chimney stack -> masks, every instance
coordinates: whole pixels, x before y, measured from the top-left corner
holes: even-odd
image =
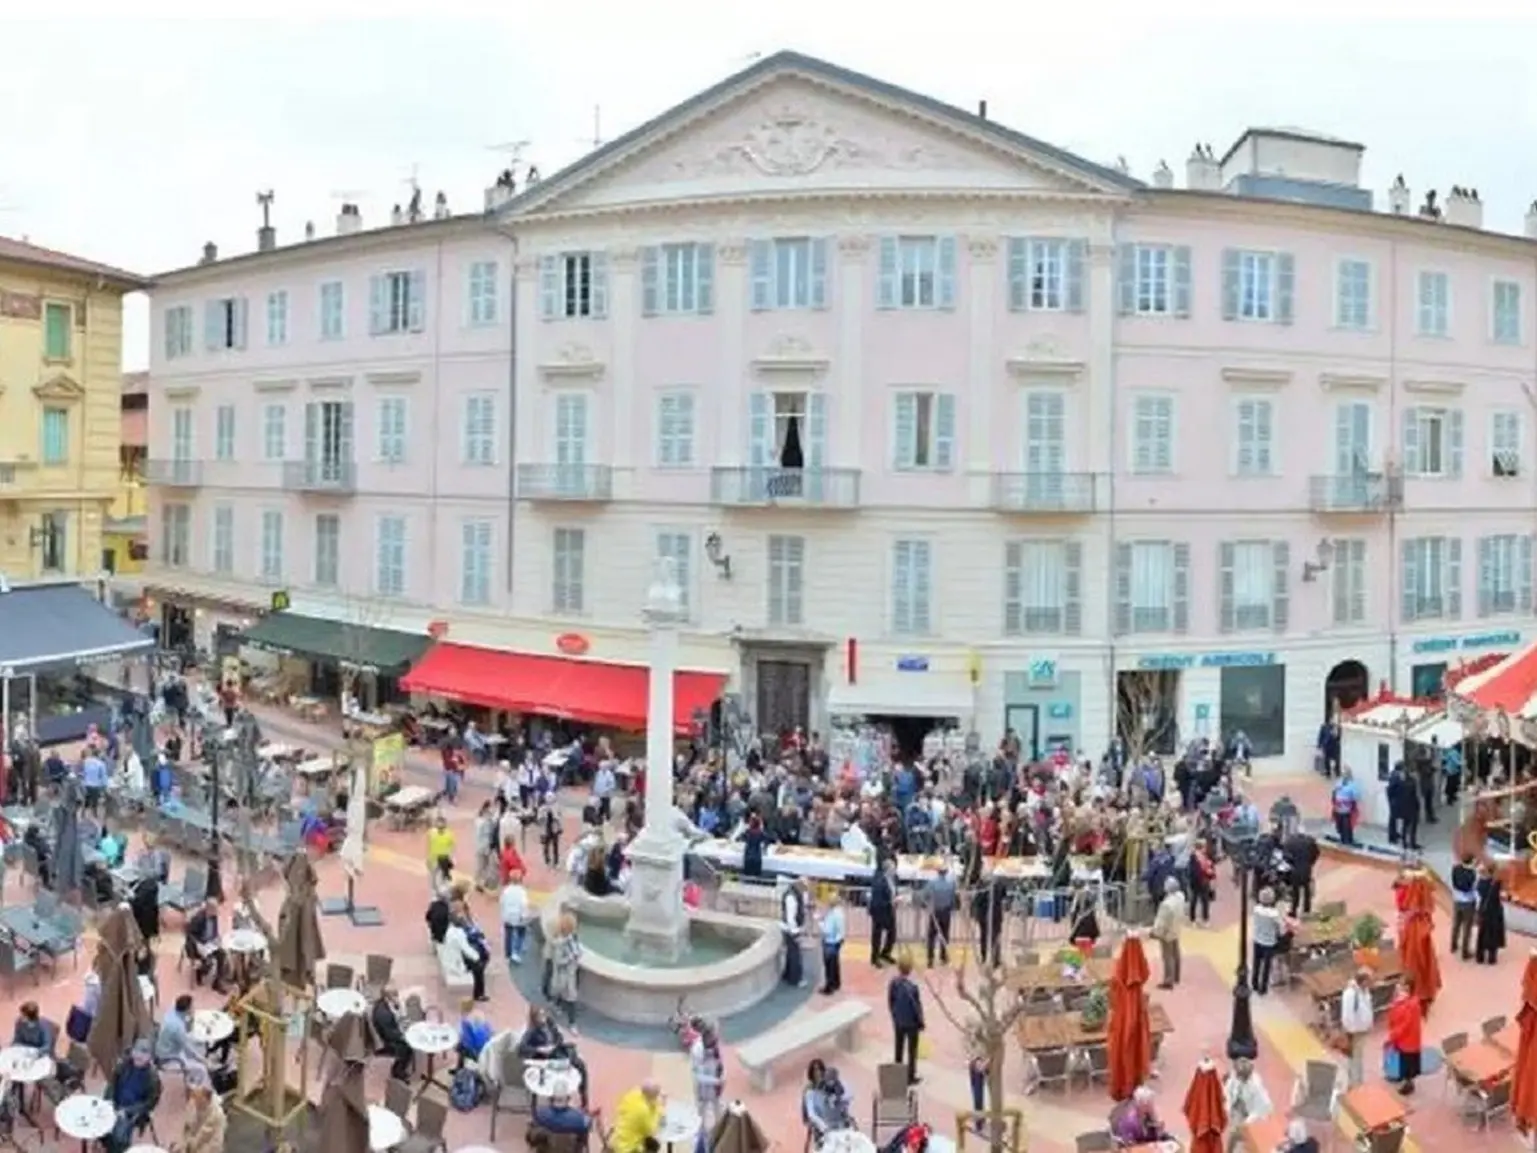
[[[315,226],[313,221],[306,221],[304,237],[306,241],[314,241],[316,232]]]
[[[1461,186],[1453,186],[1450,194],[1443,203],[1443,221],[1449,224],[1478,229],[1482,229],[1483,219],[1483,206],[1477,190]]]
[[[210,241],[204,244],[200,263],[205,265],[217,262],[218,258],[218,249],[215,243]]]
[[[1197,144],[1187,161],[1187,189],[1194,191],[1213,192],[1220,191],[1220,169],[1210,145]]]
[[[406,222],[406,217],[402,208],[399,204],[395,204],[392,209],[391,213],[390,222],[391,226],[403,226]]]
[[[1166,162],[1161,159],[1152,176],[1152,185],[1158,189],[1172,189],[1174,185],[1174,174]]]
[[[1388,191],[1389,204],[1391,215],[1409,215],[1411,200],[1411,192],[1406,183],[1403,175],[1399,174]]]
[[[362,230],[362,221],[360,211],[356,204],[344,203],[341,208],[336,221],[336,232],[338,236],[352,235],[358,233]]]
[[[1537,239],[1537,201],[1533,201],[1526,214],[1524,232],[1527,238]]]
[[[443,191],[439,191],[436,196],[433,215],[433,220],[442,220],[447,219],[451,215],[448,206],[446,195]]]
[[[988,120],[988,103],[986,99],[979,100],[977,116],[983,120]]]
[[[264,225],[258,229],[257,242],[259,252],[270,252],[276,248],[276,231],[274,226]]]

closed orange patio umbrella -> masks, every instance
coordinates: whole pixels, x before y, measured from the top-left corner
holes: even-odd
[[[1521,1005],[1517,1013],[1518,1035],[1512,1079],[1511,1110],[1516,1127],[1525,1134],[1537,1130],[1537,949],[1533,949],[1523,972],[1521,988]]]
[[[1215,1066],[1208,1057],[1199,1063],[1186,1095],[1183,1110],[1192,1135],[1188,1153],[1224,1153],[1224,1134],[1227,1124],[1227,1111],[1223,1087]]]
[[[1132,933],[1125,940],[1117,957],[1109,988],[1109,1010],[1107,1035],[1108,1085],[1113,1101],[1122,1101],[1131,1097],[1134,1090],[1148,1079],[1152,1063],[1152,1037],[1145,991],[1150,972],[1141,937]]]
[[[1442,982],[1433,936],[1433,915],[1434,899],[1428,875],[1417,869],[1405,879],[1401,920],[1400,954],[1405,974],[1410,978],[1413,991],[1427,1011],[1440,992]]]

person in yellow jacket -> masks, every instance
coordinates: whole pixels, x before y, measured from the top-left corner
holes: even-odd
[[[623,1094],[617,1104],[611,1138],[613,1153],[655,1153],[659,1146],[655,1138],[662,1121],[665,1107],[660,1088],[656,1082],[649,1080]]]
[[[440,860],[445,857],[452,860],[456,844],[456,837],[452,830],[448,828],[446,818],[440,813],[435,818],[426,835],[427,862],[430,876],[436,874]]]

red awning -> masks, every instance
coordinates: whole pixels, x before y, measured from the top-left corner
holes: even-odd
[[[400,682],[402,689],[491,708],[565,718],[631,730],[644,730],[648,705],[649,669],[645,667],[487,649],[442,642],[428,651]],[[707,709],[718,699],[727,678],[721,673],[681,671],[674,674],[674,723],[677,731],[689,730],[696,710]]]
[[[1537,645],[1531,645],[1480,671],[1472,673],[1457,681],[1451,690],[1455,695],[1488,712],[1503,711],[1513,716],[1530,715],[1528,707],[1537,695]]]

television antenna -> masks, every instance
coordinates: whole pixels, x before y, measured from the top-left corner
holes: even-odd
[[[345,189],[333,189],[329,194],[330,198],[335,201],[355,204],[367,196],[368,190],[347,188]]]
[[[511,172],[515,178],[520,174],[521,169],[525,166],[524,153],[531,145],[532,141],[525,139],[489,145],[488,150],[498,153],[507,158],[507,170]]]
[[[577,138],[577,142],[589,146],[594,150],[601,148],[606,141],[602,134],[601,121],[601,106],[594,104],[593,109],[591,138]]]

